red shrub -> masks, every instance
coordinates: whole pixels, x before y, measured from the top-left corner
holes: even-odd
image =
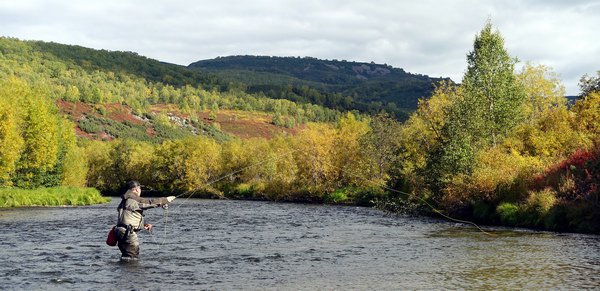
[[[559,197],[565,200],[587,200],[593,203],[598,203],[598,194],[600,179],[600,146],[590,150],[578,150],[565,160],[551,167],[543,174],[534,178],[534,188],[538,190],[547,187],[552,187],[559,193]],[[570,187],[565,187],[564,183],[575,183]]]

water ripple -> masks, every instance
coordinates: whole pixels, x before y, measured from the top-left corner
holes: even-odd
[[[4,231],[0,243],[0,278],[10,289],[25,290],[69,289],[77,290],[150,289],[196,290],[200,289],[219,290],[241,289],[248,290],[285,290],[356,289],[360,290],[435,289],[597,289],[600,284],[600,240],[598,236],[541,232],[520,229],[490,228],[485,230],[496,234],[491,237],[469,226],[432,219],[391,216],[369,208],[238,201],[201,200],[190,199],[179,208],[172,208],[166,213],[161,209],[148,210],[146,219],[155,226],[154,234],[140,233],[141,259],[134,263],[120,263],[118,248],[105,246],[105,233],[114,223],[117,200],[108,205],[85,207],[20,209],[0,210],[0,229],[15,229],[27,231]],[[73,220],[86,227],[73,227]]]

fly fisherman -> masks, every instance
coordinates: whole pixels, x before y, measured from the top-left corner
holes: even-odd
[[[144,223],[144,216],[143,211],[150,208],[165,207],[177,197],[173,196],[156,198],[141,198],[141,188],[139,182],[135,181],[129,181],[126,185],[128,190],[121,196],[122,200],[118,207],[118,218],[117,225],[115,229],[118,241],[118,246],[122,254],[122,259],[137,259],[139,255],[139,244],[137,232],[143,229],[151,231],[153,225]]]

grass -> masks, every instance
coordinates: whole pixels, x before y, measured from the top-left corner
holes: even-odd
[[[0,188],[0,207],[17,207],[40,206],[78,206],[105,203],[109,202],[109,198],[103,197],[97,189],[93,188],[61,187],[53,187],[51,188],[25,189],[13,188]]]

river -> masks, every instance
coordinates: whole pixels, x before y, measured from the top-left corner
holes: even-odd
[[[483,289],[600,289],[600,237],[592,235],[551,233],[516,229],[488,228],[495,235],[489,236],[474,228],[437,219],[391,216],[371,208],[276,203],[245,201],[181,199],[175,201],[167,211],[160,208],[146,211],[146,220],[155,226],[153,234],[141,233],[141,259],[135,263],[120,263],[118,247],[108,247],[104,241],[116,217],[117,199],[108,204],[68,208],[25,208],[0,210],[0,290],[113,290],[117,289],[170,290],[229,290],[234,289],[257,290],[314,290]]]

